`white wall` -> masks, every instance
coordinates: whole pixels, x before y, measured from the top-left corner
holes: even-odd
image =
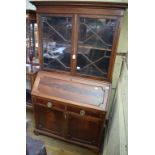
[[[127,146],[128,148],[128,71],[126,63],[123,63],[121,73],[121,75],[119,79],[115,95],[114,96],[114,100],[112,104],[111,113],[109,120],[109,123],[106,132],[105,140],[104,145],[104,150],[103,155],[127,155],[128,153]]]

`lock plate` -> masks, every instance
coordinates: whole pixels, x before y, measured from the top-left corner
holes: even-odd
[[[52,106],[52,102],[48,102],[47,105],[48,108],[51,108]]]
[[[80,110],[80,115],[83,116],[85,115],[85,111],[84,110]]]

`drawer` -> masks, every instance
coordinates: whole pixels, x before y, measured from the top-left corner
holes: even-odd
[[[49,108],[58,109],[65,110],[65,105],[62,104],[56,101],[44,99],[36,98],[35,101],[36,104],[41,104],[48,107]]]
[[[90,116],[94,117],[101,118],[103,117],[103,113],[102,115],[100,111],[95,111],[91,110],[93,111],[80,107],[77,107],[67,106],[67,111],[70,112],[76,113],[82,116],[87,115],[85,116]]]

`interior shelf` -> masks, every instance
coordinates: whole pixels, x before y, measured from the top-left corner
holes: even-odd
[[[106,48],[95,47],[95,46],[82,45],[82,44],[81,42],[78,46],[79,48],[90,49],[98,50],[105,51],[112,51],[112,49]],[[64,43],[60,44],[62,43],[57,43],[58,46],[63,47],[69,47],[72,45],[68,44],[62,44]]]

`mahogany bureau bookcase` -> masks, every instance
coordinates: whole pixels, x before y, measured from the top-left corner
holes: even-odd
[[[107,107],[111,89],[111,83],[114,64],[120,30],[121,19],[124,11],[127,7],[127,3],[116,3],[97,1],[47,1],[33,0],[32,2],[36,7],[38,29],[39,47],[39,54],[41,70],[38,73],[32,89],[32,97],[35,119],[35,133],[50,136],[99,151],[101,147],[101,143],[103,138],[103,133],[105,126]]]

